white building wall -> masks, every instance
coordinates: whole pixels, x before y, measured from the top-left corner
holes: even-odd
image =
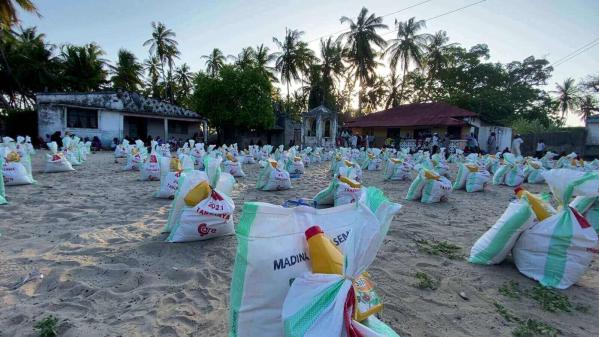
[[[40,104],[38,107],[38,132],[39,136],[45,139],[45,134],[51,135],[57,131],[64,132],[65,120],[64,111],[64,107],[58,106],[53,106],[46,104]]]
[[[478,139],[480,148],[487,152],[495,153],[496,151],[488,148],[487,143],[488,138],[492,131],[496,133],[498,151],[501,151],[507,147],[510,148],[512,139],[512,129],[508,127],[490,126],[480,126],[479,129]]]
[[[586,139],[586,144],[589,145],[599,145],[599,123],[595,123],[587,122],[586,129],[587,134]]]

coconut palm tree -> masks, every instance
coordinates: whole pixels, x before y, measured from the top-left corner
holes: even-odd
[[[561,118],[563,119],[567,113],[575,109],[577,105],[578,101],[578,91],[573,78],[567,78],[561,85],[556,82],[556,89],[554,93],[558,94],[559,110],[561,114]]]
[[[579,115],[582,121],[586,121],[586,119],[594,114],[599,112],[599,104],[593,95],[585,95],[580,99],[579,104]]]
[[[144,68],[147,72],[149,80],[149,87],[151,94],[153,98],[159,98],[161,97],[159,81],[160,81],[160,61],[157,56],[151,56],[150,58],[144,61]]]
[[[335,79],[342,75],[345,69],[343,62],[343,50],[340,41],[334,41],[331,36],[328,39],[320,41],[321,47],[321,51],[320,55],[322,60],[320,67],[321,73],[322,93],[334,93],[335,87]],[[326,94],[322,95],[322,103],[323,105],[326,98]]]
[[[62,60],[62,77],[68,89],[81,92],[97,90],[106,82],[106,71],[103,69],[106,62],[101,56],[105,54],[98,46],[92,43],[83,46],[67,45],[63,46],[60,56]]]
[[[254,55],[254,51],[252,47],[247,47],[242,49],[238,56],[234,56],[230,57],[235,61],[235,64],[242,68],[245,68],[250,67],[254,65],[255,56]]]
[[[254,59],[256,67],[263,70],[267,75],[272,82],[278,82],[277,78],[274,75],[275,68],[269,65],[276,61],[276,56],[274,53],[270,53],[270,49],[262,44],[255,48],[254,53]]]
[[[421,30],[427,26],[424,20],[416,21],[414,17],[404,22],[395,20],[397,32],[397,38],[389,41],[389,46],[385,51],[385,55],[390,55],[390,68],[395,69],[400,63],[403,71],[402,84],[400,90],[399,97],[400,105],[403,98],[405,77],[409,66],[412,62],[418,67],[422,67],[423,53],[430,35],[426,34],[417,34]]]
[[[176,35],[172,30],[167,28],[162,22],[152,22],[152,26],[153,30],[152,34],[152,38],[144,42],[143,46],[150,46],[150,55],[157,56],[160,63],[160,68],[162,76],[167,86],[167,96],[172,101],[174,100],[172,86],[172,69],[174,65],[174,59],[178,57],[179,53],[177,47],[178,43],[175,39]],[[168,64],[169,70],[168,74],[165,73],[164,64]]]
[[[39,14],[36,7],[31,0],[0,0],[0,29],[9,28],[15,24],[19,22],[17,15],[17,7],[19,7],[23,10],[27,12]]]
[[[292,81],[296,81],[300,79],[301,74],[306,70],[307,57],[306,46],[302,44],[301,38],[304,32],[302,31],[286,29],[284,40],[281,41],[273,37],[273,41],[275,44],[281,51],[276,54],[275,68],[280,74],[282,83],[286,84],[287,90],[287,101],[289,102],[290,85]]]
[[[359,80],[359,86],[361,92],[370,84],[378,64],[376,60],[378,53],[374,47],[383,48],[388,44],[378,33],[377,30],[389,28],[383,23],[383,18],[373,13],[369,15],[367,8],[363,7],[355,21],[345,16],[341,17],[340,22],[343,24],[347,23],[349,26],[349,31],[342,34],[338,37],[341,41],[345,40],[346,58],[353,70],[355,79]],[[360,93],[358,101],[358,110],[361,110],[361,95]]]
[[[178,88],[177,97],[177,102],[180,103],[188,98],[191,91],[192,85],[193,80],[195,75],[191,71],[188,65],[185,63],[179,67],[175,70],[174,79],[176,83]]]
[[[133,53],[124,49],[120,49],[118,53],[118,60],[116,66],[111,66],[111,69],[114,75],[111,79],[113,87],[129,91],[137,91],[139,87],[143,84],[142,77],[143,67],[137,60],[137,59]]]
[[[205,62],[207,72],[210,76],[215,77],[217,76],[219,72],[225,64],[226,59],[224,55],[220,49],[214,48],[209,55],[204,55],[200,58],[207,60]]]
[[[392,69],[388,79],[384,84],[385,86],[386,99],[385,100],[385,109],[393,108],[400,105],[399,94],[401,83],[401,81],[398,74],[397,74],[395,69]]]

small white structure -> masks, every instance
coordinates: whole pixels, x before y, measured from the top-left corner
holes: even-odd
[[[169,103],[142,96],[136,93],[118,91],[116,92],[65,93],[40,93],[36,94],[38,118],[38,131],[40,136],[50,135],[59,130],[62,134],[69,132],[83,138],[88,136],[91,140],[95,135],[99,138],[104,146],[110,145],[113,138],[123,139],[126,135],[145,140],[148,136],[159,137],[165,140],[172,136],[186,140],[194,136],[203,135],[204,142],[207,143],[207,120],[197,113]]]
[[[302,141],[304,146],[332,148],[336,147],[335,141],[337,133],[337,113],[322,105],[302,114]]]
[[[590,116],[586,118],[585,128],[586,130],[586,145],[599,145],[599,115],[594,115],[596,116]]]
[[[471,132],[476,134],[480,149],[488,153],[494,153],[499,152],[506,148],[511,148],[512,136],[512,129],[508,127],[504,127],[500,126],[487,124],[477,117],[469,117],[464,119],[471,127]],[[488,149],[487,139],[494,131],[496,138],[497,149]]]

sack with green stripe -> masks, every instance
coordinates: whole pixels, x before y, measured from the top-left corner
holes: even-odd
[[[2,204],[6,204],[7,202],[5,196],[5,191],[3,173],[1,169],[0,172],[0,205]],[[4,163],[4,159],[3,156],[0,155],[0,167],[2,167]]]
[[[418,174],[411,184],[409,188],[406,196],[406,200],[412,200],[410,201],[419,200],[422,196],[422,190],[426,182],[426,178],[424,176],[424,172],[426,171],[422,171],[418,173]]]
[[[587,197],[577,196],[570,204],[570,206],[576,209],[579,213],[583,214],[589,223],[595,230],[599,234],[599,202],[597,202],[599,198],[595,197]]]
[[[230,313],[230,337],[280,337],[285,334],[281,314],[284,300],[293,281],[311,269],[304,232],[315,223],[319,225],[342,251],[346,252],[345,248],[353,228],[378,228],[377,238],[384,237],[394,215],[398,213],[400,205],[391,202],[377,188],[367,188],[362,199],[356,203],[325,209],[319,209],[303,206],[292,208],[286,208],[266,203],[256,202],[245,203],[236,231],[238,242],[231,286]],[[332,336],[329,334],[322,334],[319,336]]]
[[[596,232],[588,222],[575,208],[569,207],[568,202],[575,195],[588,197],[599,196],[599,173],[588,173],[567,169],[555,169],[544,173],[544,177],[558,203],[563,206],[559,212],[549,217],[523,232],[512,250],[514,261],[519,271],[525,275],[540,282],[543,286],[561,289],[565,289],[576,283],[587,269],[593,258],[593,251],[597,249],[599,239]]]
[[[451,193],[452,189],[451,182],[446,178],[435,173],[434,172],[434,176],[429,177],[425,174],[426,181],[423,187],[422,192],[421,203],[435,203],[447,200],[447,196]]]
[[[469,260],[471,263],[488,265],[501,263],[509,254],[521,233],[529,228],[534,224],[535,216],[527,201],[525,200],[517,200],[510,203],[508,207],[494,225],[477,240],[471,249]]]
[[[314,273],[310,271],[304,272],[293,281],[282,307],[282,317],[285,337],[306,337],[341,336],[392,337],[399,336],[390,328],[383,329],[370,328],[370,316],[360,318],[361,314],[355,315],[357,310],[364,309],[368,310],[365,301],[358,296],[354,281],[360,277],[374,260],[379,249],[387,233],[389,226],[388,222],[373,221],[367,222],[352,222],[349,229],[347,240],[342,253],[345,257],[342,270],[343,275]],[[392,205],[392,209],[396,212],[400,209],[400,205]]]

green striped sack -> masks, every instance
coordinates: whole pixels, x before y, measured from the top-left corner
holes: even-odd
[[[501,263],[509,254],[521,233],[532,226],[534,223],[535,217],[528,203],[524,200],[517,200],[509,204],[508,207],[494,225],[481,236],[475,243],[471,249],[469,260],[471,263],[488,265]]]
[[[281,315],[283,303],[292,283],[303,274],[310,271],[310,264],[304,231],[317,223],[343,252],[354,227],[378,225],[382,232],[386,233],[394,215],[398,213],[400,206],[389,201],[379,189],[368,188],[363,199],[357,203],[324,209],[317,209],[308,207],[286,208],[266,203],[254,202],[244,204],[241,216],[236,228],[237,246],[231,286],[229,337],[282,337],[284,329]]]

